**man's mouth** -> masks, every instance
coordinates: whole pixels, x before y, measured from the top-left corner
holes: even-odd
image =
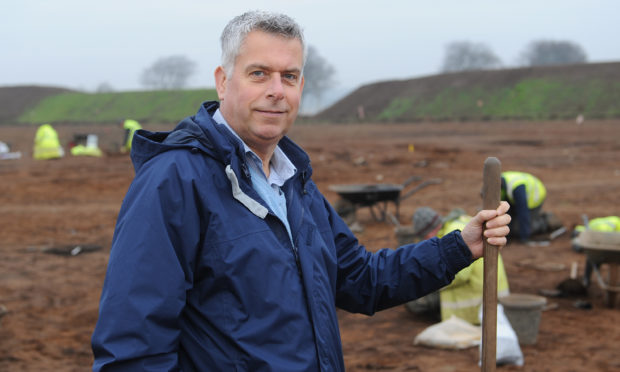
[[[280,115],[285,113],[287,111],[279,110],[268,110],[256,109],[256,111],[262,114],[269,115]]]

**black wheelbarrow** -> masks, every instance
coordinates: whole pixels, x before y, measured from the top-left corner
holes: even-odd
[[[576,244],[581,247],[586,255],[586,261],[584,273],[584,280],[586,287],[590,284],[590,276],[593,271],[598,284],[605,293],[605,302],[608,307],[614,308],[617,296],[620,292],[620,233],[614,232],[604,232],[587,229],[579,234],[575,240]],[[600,271],[600,266],[604,264],[608,264],[608,277],[606,281]]]
[[[343,199],[352,204],[355,210],[360,207],[368,207],[373,218],[378,221],[385,221],[387,217],[388,205],[391,201],[395,206],[395,215],[398,220],[400,202],[407,198],[428,185],[441,183],[441,179],[430,179],[420,183],[405,193],[401,195],[404,189],[415,182],[423,179],[418,176],[412,176],[406,180],[403,184],[352,184],[330,185],[329,189],[335,192]]]

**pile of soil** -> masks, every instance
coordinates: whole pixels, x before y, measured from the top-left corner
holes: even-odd
[[[0,244],[0,302],[7,310],[0,323],[0,371],[87,371],[93,361],[89,340],[98,316],[98,302],[105,274],[114,225],[124,195],[134,175],[129,157],[113,151],[124,135],[119,127],[57,126],[62,143],[67,144],[75,133],[96,133],[106,154],[103,158],[71,157],[47,161],[34,161],[31,155],[35,127],[0,126],[0,141],[11,143],[11,151],[22,151],[22,159],[0,161],[0,225],[3,229]],[[503,170],[521,170],[538,175],[549,189],[545,209],[557,215],[569,230],[581,221],[581,213],[591,217],[617,215],[620,190],[620,121],[588,121],[580,125],[570,122],[423,123],[396,125],[297,125],[289,135],[308,151],[313,161],[315,182],[333,204],[340,198],[328,186],[335,184],[364,183],[401,183],[415,174],[423,180],[439,178],[443,182],[423,188],[399,204],[399,224],[409,225],[415,208],[429,205],[444,215],[457,206],[473,215],[480,206],[483,161],[489,156],[499,157]],[[536,345],[522,345],[525,367],[501,366],[498,371],[620,371],[620,302],[613,308],[605,307],[603,291],[593,282],[586,297],[548,297],[549,308],[543,313]],[[413,315],[400,305],[369,317],[338,311],[347,371],[382,370],[405,371],[478,371],[478,349],[456,351],[435,349],[412,345],[414,337],[438,319]],[[539,294],[541,289],[551,289],[568,277],[572,262],[577,261],[582,275],[586,256],[572,250],[568,232],[545,246],[532,247],[513,242],[501,249],[512,293]],[[393,223],[375,221],[366,208],[359,208],[355,217],[363,229],[357,236],[370,251],[397,246]],[[153,130],[171,129],[170,124],[146,128]],[[394,204],[388,204],[388,212],[395,214]],[[575,306],[578,300],[591,306]],[[81,246],[101,249],[72,249]]]

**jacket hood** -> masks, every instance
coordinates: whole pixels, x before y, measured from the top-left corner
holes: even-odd
[[[246,167],[241,163],[245,162],[244,149],[243,144],[225,127],[216,123],[212,118],[220,103],[216,101],[204,101],[194,116],[187,117],[178,123],[173,131],[163,132],[153,132],[142,129],[135,132],[132,146],[131,157],[136,172],[149,160],[159,154],[167,151],[184,148],[190,151],[200,151],[226,165],[230,165],[236,171]],[[304,173],[305,178],[309,178],[312,172],[309,158],[305,152],[285,135],[278,144],[299,171]]]

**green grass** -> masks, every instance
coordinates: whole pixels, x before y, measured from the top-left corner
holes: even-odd
[[[431,95],[413,91],[393,96],[383,109],[379,110],[371,119],[383,122],[404,122],[421,120],[492,120],[515,119],[540,120],[574,118],[581,113],[587,118],[620,118],[620,82],[597,79],[554,79],[549,77],[523,79],[514,84],[491,88],[481,83],[457,86],[449,85]],[[18,122],[36,124],[61,122],[66,123],[112,123],[129,117],[144,123],[174,123],[187,116],[195,114],[202,101],[217,99],[216,90],[181,90],[176,91],[159,91],[104,93],[93,94],[85,93],[64,93],[45,98],[33,108],[25,112],[18,118]]]
[[[44,99],[33,108],[22,114],[17,120],[22,123],[40,124],[50,122],[83,123],[106,123],[115,122],[125,118],[130,118],[143,122],[176,122],[187,116],[195,114],[203,101],[217,99],[217,94],[215,90],[180,90],[178,91],[156,91],[109,93],[68,93],[51,96]]]
[[[378,114],[376,119],[380,121],[407,121],[421,119],[455,120],[504,119],[509,118],[542,120],[564,118],[573,118],[580,114],[593,118],[611,118],[620,116],[620,83],[605,82],[600,80],[584,81],[562,81],[545,78],[524,79],[513,86],[493,89],[489,89],[482,86],[449,87],[432,96],[422,97],[394,97],[385,109]]]
[[[388,107],[379,114],[378,119],[382,121],[393,121],[398,119],[406,115],[412,108],[414,103],[414,99],[409,97],[397,97],[391,101]]]

